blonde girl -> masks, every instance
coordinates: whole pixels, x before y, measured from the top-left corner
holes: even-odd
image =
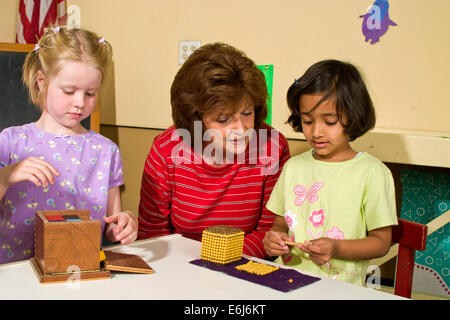
[[[108,241],[130,243],[137,237],[137,220],[132,212],[122,210],[119,187],[123,183],[122,162],[120,152],[116,144],[94,131],[85,129],[80,122],[90,116],[93,111],[112,56],[112,49],[108,42],[91,31],[57,26],[48,28],[32,52],[27,55],[23,69],[23,79],[29,91],[31,101],[41,109],[42,114],[36,122],[5,129],[0,134],[0,264],[34,257],[34,215],[37,210],[88,209],[92,218],[102,221],[102,234]]]

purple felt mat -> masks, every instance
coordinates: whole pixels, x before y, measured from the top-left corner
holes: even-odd
[[[236,270],[235,267],[246,263],[250,260],[243,258],[241,260],[224,265],[216,264],[200,259],[194,260],[189,263],[213,270],[225,273],[231,276],[269,287],[283,292],[287,292],[313,283],[321,279],[320,278],[303,274],[296,270],[292,269],[287,269],[281,268],[269,274],[262,276],[248,273],[248,272]],[[289,279],[293,279],[292,283],[289,283]]]

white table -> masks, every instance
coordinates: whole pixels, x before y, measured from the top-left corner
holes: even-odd
[[[138,241],[126,246],[114,246],[106,248],[109,250],[140,255],[155,271],[153,274],[134,274],[113,272],[111,279],[65,283],[41,284],[38,279],[29,261],[24,261],[0,265],[0,300],[11,299],[36,299],[54,300],[101,299],[140,300],[145,299],[168,300],[291,300],[351,299],[380,300],[403,299],[397,296],[380,291],[326,278],[307,286],[286,293],[282,292],[188,263],[200,257],[201,243],[178,235],[171,235],[163,237]]]

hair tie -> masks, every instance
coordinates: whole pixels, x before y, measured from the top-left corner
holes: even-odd
[[[37,44],[36,42],[35,47],[33,50],[33,51],[37,51],[41,48],[40,47],[38,43]]]
[[[59,32],[60,30],[60,26],[55,27],[54,28],[52,27],[51,29],[54,33],[55,34]]]
[[[104,37],[103,37],[97,41],[100,43],[105,44],[106,42]]]

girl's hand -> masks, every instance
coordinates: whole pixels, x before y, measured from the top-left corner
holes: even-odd
[[[289,248],[284,241],[291,241],[287,233],[278,231],[271,231],[273,230],[266,232],[265,236],[263,240],[264,248],[266,252],[269,256],[280,256],[289,253]]]
[[[114,225],[112,229],[113,235],[115,241],[120,241],[121,244],[128,244],[133,242],[137,237],[137,230],[138,226],[137,219],[134,214],[130,211],[126,210],[126,211],[117,212],[111,216],[107,216],[103,217],[105,222],[109,224],[113,224]]]
[[[7,166],[1,170],[0,179],[0,183],[7,187],[14,184],[24,181],[30,181],[34,183],[38,187],[42,185],[47,186],[50,184],[54,184],[54,176],[60,176],[59,172],[49,163],[45,161],[35,157],[29,157],[20,162],[16,164]]]
[[[309,255],[311,260],[315,263],[319,265],[325,264],[329,262],[331,258],[333,258],[336,251],[337,241],[339,241],[329,238],[323,238],[325,237],[309,241],[305,241],[304,243],[298,243],[297,246],[298,248]]]

